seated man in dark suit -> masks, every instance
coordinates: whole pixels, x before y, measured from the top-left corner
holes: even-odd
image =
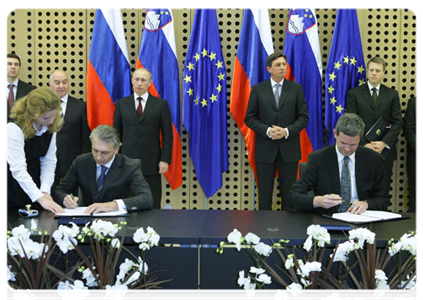
[[[64,205],[67,208],[75,208],[78,204],[78,197],[73,197],[72,192],[79,186],[82,193],[82,198],[84,205],[88,206],[86,213],[94,213],[110,211],[120,209],[125,209],[128,211],[151,209],[153,205],[152,193],[141,172],[141,162],[137,159],[131,159],[118,153],[121,143],[117,130],[107,125],[100,125],[93,130],[90,136],[92,147],[92,153],[83,154],[77,157],[73,162],[69,170],[56,189],[54,195],[57,202]]]
[[[305,169],[298,180],[291,189],[288,195],[288,201],[295,210],[314,212],[324,214],[347,211],[356,214],[361,214],[367,210],[387,210],[389,205],[389,196],[385,187],[383,162],[379,154],[372,150],[359,145],[360,139],[364,132],[364,123],[358,115],[350,113],[346,113],[340,117],[334,130],[336,141],[335,145],[328,146],[309,155],[309,160]],[[308,194],[309,190],[314,190],[314,196]]]

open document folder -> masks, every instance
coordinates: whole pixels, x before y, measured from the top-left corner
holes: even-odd
[[[384,221],[393,220],[407,218],[399,214],[384,211],[370,210],[366,210],[362,215],[353,214],[348,212],[338,213],[334,213],[332,216],[326,215],[323,216],[346,222],[356,224],[367,223]]]
[[[92,215],[90,214],[85,213],[86,208],[88,207],[77,207],[73,209],[64,208],[65,212],[63,213],[59,213],[55,215],[55,218],[66,217],[80,217],[84,216],[101,217],[108,217],[123,216],[127,216],[128,212],[125,210],[117,210],[106,212],[96,213]]]

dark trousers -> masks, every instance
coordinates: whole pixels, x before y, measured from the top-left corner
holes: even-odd
[[[279,185],[279,189],[282,201],[282,210],[290,210],[287,203],[287,196],[292,186],[295,182],[297,178],[298,161],[288,163],[283,160],[279,152],[278,153],[277,160],[273,163],[264,163],[256,162],[257,176],[259,199],[259,210],[272,210],[273,190],[274,180],[276,172],[276,166],[278,166]]]
[[[416,212],[416,155],[414,151],[408,151],[407,154],[407,170],[409,189],[409,211],[412,212]]]
[[[149,186],[152,193],[153,199],[153,208],[156,209],[160,209],[161,207],[162,188],[161,181],[161,174],[156,174],[158,175],[144,175],[144,177]]]
[[[385,186],[387,190],[388,195],[390,191],[390,189],[391,181],[393,165],[393,161],[391,161],[385,162],[387,161],[383,162],[384,171],[385,175],[384,173]],[[390,206],[392,204],[392,200],[391,202]]]

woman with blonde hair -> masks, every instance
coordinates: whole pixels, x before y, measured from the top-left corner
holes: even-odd
[[[54,201],[49,193],[54,180],[54,175],[56,164],[56,132],[62,127],[63,119],[60,114],[61,107],[59,98],[48,88],[39,88],[32,91],[26,96],[15,103],[10,115],[12,121],[7,124],[7,154],[8,176],[8,207],[24,208],[28,204],[33,204],[37,207],[37,203],[47,210],[57,213],[63,212],[63,208]]]

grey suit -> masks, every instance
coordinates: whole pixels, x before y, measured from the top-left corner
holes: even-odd
[[[341,188],[340,181],[339,170],[335,145],[331,145],[309,154],[307,166],[297,182],[293,185],[291,190],[288,195],[288,200],[292,208],[301,211],[315,212],[321,214],[338,212],[339,205],[329,209],[317,208],[313,208],[313,200],[314,196],[321,196],[332,193],[340,195]],[[389,205],[389,196],[384,185],[384,174],[382,166],[382,158],[375,152],[365,147],[359,146],[355,153],[355,168],[357,193],[359,200],[366,200],[369,206],[368,209],[379,210],[387,210]],[[314,191],[314,195],[308,194],[310,190]]]
[[[299,137],[300,131],[304,129],[309,120],[307,107],[301,85],[292,81],[284,79],[278,108],[276,104],[270,80],[258,84],[253,86],[248,105],[245,121],[246,125],[256,132],[255,157],[257,164],[257,176],[259,188],[260,208],[270,210],[272,203],[273,184],[275,173],[275,165],[278,160],[279,169],[280,192],[283,201],[284,200],[291,186],[295,182],[298,166],[298,162],[301,158],[301,149]],[[268,128],[273,125],[277,125],[288,129],[289,135],[288,139],[273,140],[268,137],[266,133]],[[282,206],[283,210],[287,207]]]
[[[54,199],[61,205],[65,196],[80,186],[82,194],[83,205],[87,206],[96,202],[109,202],[118,199],[122,199],[126,206],[128,211],[151,209],[153,202],[152,195],[148,185],[144,179],[141,170],[140,161],[136,159],[132,159],[120,154],[116,154],[115,158],[105,178],[104,183],[96,198],[96,163],[91,153],[87,153],[79,156],[74,160],[71,167],[54,192]]]

